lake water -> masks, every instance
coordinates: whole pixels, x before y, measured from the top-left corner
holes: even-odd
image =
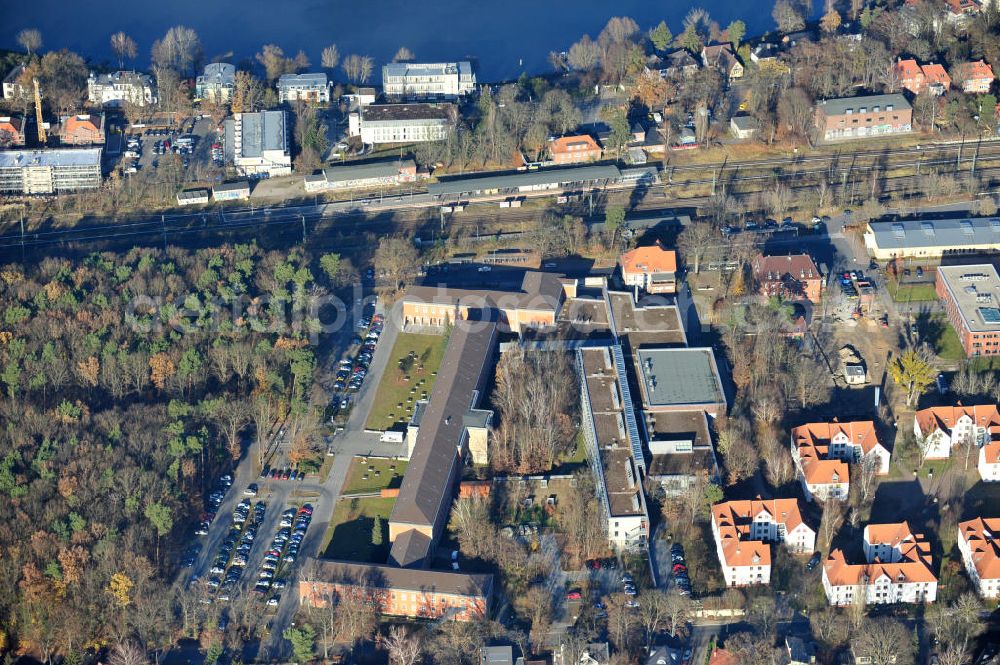
[[[35,0],[22,2],[0,0],[0,47],[14,47],[17,32],[26,27],[37,27],[42,32],[46,50],[67,47],[94,61],[113,61],[108,37],[122,29],[139,42],[138,67],[148,67],[151,43],[173,25],[184,24],[198,31],[208,58],[225,55],[237,61],[253,55],[266,43],[278,43],[290,56],[302,47],[318,69],[321,49],[336,42],[342,54],[353,53],[372,55],[380,66],[401,46],[409,47],[422,62],[476,58],[480,80],[490,81],[517,77],[523,70],[532,73],[548,71],[547,53],[566,49],[585,32],[595,37],[611,15],[632,16],[644,30],[665,19],[675,34],[681,32],[683,18],[692,6],[703,6],[722,27],[737,17],[745,20],[750,36],[774,28],[770,14],[773,0],[708,0],[692,2],[637,0],[511,0],[476,2],[465,0],[425,0],[416,3],[399,0]]]

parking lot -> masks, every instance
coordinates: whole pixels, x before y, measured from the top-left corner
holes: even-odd
[[[184,173],[184,181],[221,181],[221,170],[224,166],[221,150],[221,138],[216,133],[217,128],[210,118],[189,118],[180,123],[180,127],[141,127],[131,128],[126,135],[126,144],[122,159],[123,171],[127,174],[142,172],[149,173],[161,167],[166,161],[176,156]],[[213,151],[213,145],[220,145],[217,151]]]

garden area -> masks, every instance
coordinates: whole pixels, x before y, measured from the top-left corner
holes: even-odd
[[[384,489],[397,489],[401,486],[402,478],[407,466],[407,461],[384,458],[371,458],[358,456],[353,459],[342,491],[342,495],[352,495],[376,493]]]
[[[390,545],[388,535],[388,518],[395,502],[395,498],[369,497],[371,498],[343,498],[336,504],[324,542],[320,549],[323,553],[322,558],[362,562],[383,563],[387,560]]]
[[[935,285],[931,282],[903,283],[896,281],[890,281],[888,285],[889,292],[895,302],[902,303],[929,301],[936,301],[938,297],[935,290]]]
[[[447,343],[447,336],[406,333],[400,333],[393,348],[389,362],[381,378],[366,425],[366,429],[382,431],[404,425],[411,419],[416,401],[429,398]]]
[[[935,352],[942,360],[951,361],[959,361],[965,359],[966,355],[960,339],[945,315],[941,314],[935,314],[930,317],[926,326],[927,341],[931,344]]]

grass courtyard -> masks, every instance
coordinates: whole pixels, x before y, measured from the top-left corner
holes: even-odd
[[[407,423],[412,415],[414,406],[417,401],[430,395],[448,338],[442,335],[399,333],[386,368],[381,378],[366,425],[366,429],[383,431]]]
[[[966,358],[965,350],[958,335],[944,314],[935,314],[930,317],[927,327],[928,331],[928,340],[937,355],[943,360],[956,362]]]
[[[358,456],[353,459],[342,491],[343,495],[353,495],[377,492],[383,489],[395,489],[401,486],[402,478],[407,466],[407,462],[402,460],[367,458]]]
[[[370,498],[343,498],[337,502],[322,546],[323,558],[363,562],[383,563],[387,560],[389,549],[388,526],[388,518],[395,502],[395,498],[368,497]],[[376,517],[382,517],[382,533],[381,544],[377,545],[373,544],[373,527]]]
[[[938,299],[934,284],[925,282],[917,283],[910,283],[890,282],[889,287],[889,291],[894,301],[901,303],[933,301]]]

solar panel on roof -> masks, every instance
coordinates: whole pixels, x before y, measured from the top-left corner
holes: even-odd
[[[979,307],[978,311],[984,323],[991,324],[1000,324],[1000,309],[993,307]]]
[[[960,226],[964,235],[973,235],[974,231],[973,230],[973,226],[971,221],[966,220],[960,222]]]
[[[893,235],[897,238],[905,238],[905,232],[903,224],[894,223],[892,226]]]
[[[922,222],[920,226],[925,235],[930,236],[934,236],[935,234],[934,227],[932,223],[928,222]]]
[[[1000,232],[1000,219],[991,219],[990,224],[991,230],[995,232]]]

